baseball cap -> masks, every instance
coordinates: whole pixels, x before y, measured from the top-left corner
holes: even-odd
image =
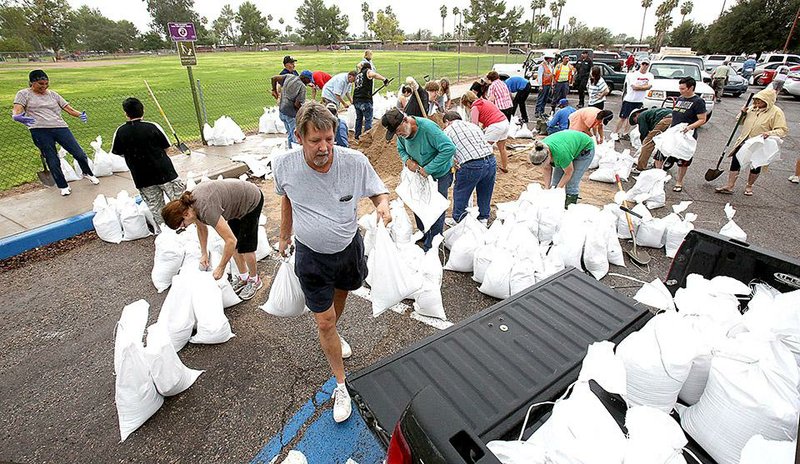
[[[333,115],[338,117],[338,110],[337,106],[333,103],[328,103],[326,106],[326,107]]]
[[[636,116],[645,110],[643,109],[645,108],[639,108],[631,112],[628,119],[630,125],[635,125],[634,118]]]
[[[312,72],[308,70],[303,70],[300,74],[300,76],[298,77],[305,78],[311,80],[313,79],[312,74]]]
[[[568,99],[567,98],[563,98],[559,100],[558,104],[559,106],[564,107],[569,105]]]
[[[537,166],[542,164],[546,160],[548,156],[546,152],[542,149],[540,150],[536,150],[529,154],[529,159],[533,165]],[[542,142],[537,142],[537,149],[538,145]]]
[[[34,70],[29,73],[29,82],[35,82],[44,79],[49,79],[46,73],[42,70],[38,69],[39,70]]]
[[[608,125],[609,123],[613,118],[613,113],[607,115],[602,119],[603,125]]]
[[[297,62],[297,60],[290,55],[288,55],[283,58],[283,64],[292,63]]]
[[[387,129],[386,140],[389,141],[393,138],[398,127],[404,122],[405,116],[401,111],[396,108],[393,108],[384,114],[381,120],[381,125]]]

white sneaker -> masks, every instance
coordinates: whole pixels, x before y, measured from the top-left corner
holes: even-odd
[[[68,188],[64,188],[60,189],[60,192],[61,196],[66,196],[71,194],[71,190],[70,187],[66,187]]]
[[[488,228],[488,219],[480,219],[477,221],[483,225],[483,226]]]
[[[346,420],[350,417],[352,410],[351,399],[346,387],[337,387],[334,390],[332,397],[334,401],[333,415],[335,422],[340,423]]]
[[[451,217],[446,217],[444,223],[449,227],[453,227],[458,223]]]
[[[350,346],[347,342],[343,337],[339,336],[340,340],[341,350],[343,359],[347,359],[351,357],[352,355],[352,350]]]
[[[85,175],[84,178],[88,179],[93,185],[98,185],[100,182],[98,178],[94,176]]]
[[[610,135],[610,138],[615,141],[616,141],[620,140],[620,136],[616,132],[612,132]]]
[[[800,176],[794,175],[793,175],[789,177],[788,180],[793,183],[800,183]]]

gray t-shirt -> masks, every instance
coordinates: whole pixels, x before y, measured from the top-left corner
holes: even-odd
[[[331,254],[344,250],[351,242],[358,231],[357,218],[357,208],[360,198],[369,197],[389,192],[367,159],[361,152],[335,145],[332,165],[328,173],[321,173],[312,169],[305,161],[302,148],[281,154],[275,157],[272,162],[276,194],[285,195],[291,200],[294,233],[299,241],[318,253]]]
[[[193,206],[200,221],[210,226],[215,227],[221,215],[227,221],[241,218],[257,207],[262,198],[260,189],[255,185],[249,182],[237,179],[224,179],[222,180],[207,180],[200,183],[193,189],[192,196],[195,200]]]
[[[279,105],[279,111],[283,114],[290,117],[295,117],[297,112],[295,105],[296,102],[301,105],[305,101],[306,91],[306,87],[299,77],[293,75],[287,74],[283,83]]]
[[[28,129],[47,128],[60,128],[68,126],[61,116],[62,109],[69,103],[55,91],[49,90],[43,95],[38,94],[29,88],[18,91],[14,99],[14,104],[22,105],[27,116],[34,118],[35,122]]]

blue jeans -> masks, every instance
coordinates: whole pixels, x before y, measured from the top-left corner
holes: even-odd
[[[473,191],[477,190],[477,199],[479,210],[479,219],[488,219],[490,215],[490,205],[495,182],[497,166],[495,156],[491,155],[482,159],[465,162],[456,172],[453,193],[453,219],[459,221],[466,216],[466,208]]]
[[[46,162],[56,184],[60,188],[67,188],[68,184],[61,169],[60,160],[55,145],[57,143],[73,156],[78,163],[84,175],[93,175],[92,171],[88,163],[88,158],[70,130],[66,127],[61,128],[40,128],[30,129],[32,139],[36,147],[41,151],[45,158]]]
[[[548,85],[544,85],[540,87],[539,92],[537,97],[536,110],[536,115],[540,115],[544,114],[545,108],[549,99],[551,88],[552,87]]]
[[[427,251],[431,248],[433,238],[437,235],[443,233],[445,214],[444,211],[434,224],[423,236],[423,250]],[[453,180],[453,176],[451,171],[448,171],[447,173],[438,179],[434,179],[437,181],[438,192],[448,199],[448,190]],[[424,230],[424,225],[419,218],[415,214],[415,220],[418,230]]]
[[[569,93],[569,82],[565,81],[565,82],[556,82],[553,92],[551,106],[554,112],[555,108],[559,101],[564,98],[567,98]]]
[[[354,105],[356,113],[356,118],[354,132],[355,139],[358,139],[362,132],[362,121],[363,123],[363,128],[364,132],[368,131],[372,128],[373,114],[373,102],[356,102]]]
[[[577,158],[572,161],[573,171],[572,176],[565,187],[566,193],[568,195],[579,195],[579,186],[582,177],[590,165],[595,153],[594,148],[583,151]],[[564,169],[554,165],[551,183],[551,187],[556,187],[564,174]]]
[[[287,148],[291,149],[293,143],[298,143],[294,135],[296,124],[296,118],[285,115],[279,112],[279,118],[284,124],[287,131],[287,137],[288,143]]]

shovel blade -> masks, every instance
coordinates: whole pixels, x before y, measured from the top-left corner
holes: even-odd
[[[711,181],[715,180],[721,176],[724,172],[723,170],[715,169],[709,169],[705,174],[705,180],[710,182]]]
[[[180,152],[186,155],[191,155],[191,151],[187,145],[185,143],[181,142],[177,147]]]
[[[55,182],[50,171],[48,170],[46,171],[41,171],[37,172],[37,175],[41,183],[49,187],[51,187],[55,186]]]
[[[651,260],[650,255],[646,252],[637,249],[636,253],[632,250],[626,251],[631,260],[638,264],[643,266],[648,264]]]

